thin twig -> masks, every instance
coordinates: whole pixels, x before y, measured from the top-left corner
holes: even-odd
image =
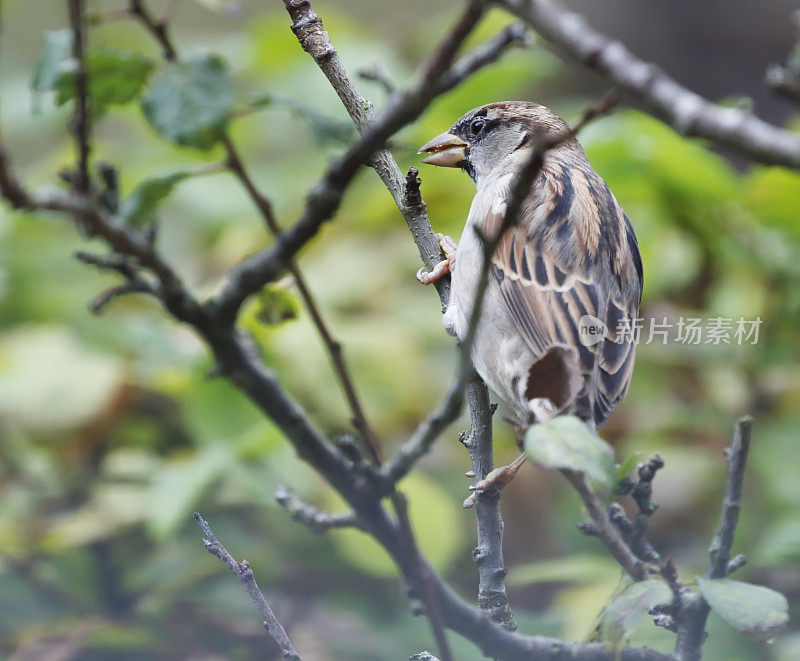
[[[353,425],[361,435],[364,447],[373,463],[380,464],[382,455],[378,438],[368,421],[343,354],[342,346],[331,334],[304,276],[295,260],[291,259],[287,262],[287,267],[293,277],[301,298],[325,346],[351,412]],[[260,191],[246,167],[238,150],[230,136],[225,134],[222,141],[226,154],[225,166],[239,181],[258,210],[271,234],[277,238],[281,233],[272,205],[268,197]],[[172,3],[161,22],[156,22],[146,8],[143,2],[131,2],[131,10],[133,14],[162,46],[165,59],[178,61],[179,57],[178,51],[168,32],[168,19],[178,3]]]
[[[710,562],[707,574],[708,578],[725,578],[728,573],[728,567],[740,512],[744,473],[749,451],[753,420],[749,415],[737,421],[731,446],[726,451],[726,482],[719,524],[710,548]]]
[[[433,585],[435,577],[420,551],[414,534],[408,511],[407,499],[404,494],[396,491],[392,495],[392,503],[398,520],[398,524],[401,540],[406,548],[405,554],[411,558],[410,567],[416,578],[408,581],[414,589],[424,605],[425,613],[430,623],[432,632],[443,661],[453,661],[453,656],[445,633],[446,625],[441,609],[440,600]]]
[[[620,42],[612,39],[590,26],[583,17],[571,12],[551,0],[495,0],[499,4],[527,23],[547,41],[557,46],[571,58],[598,72],[644,105],[652,114],[666,122],[682,135],[706,138],[730,151],[758,162],[800,169],[800,136],[772,125],[738,108],[722,107],[707,100],[679,84],[656,65],[645,62],[637,57]]]
[[[89,166],[90,148],[90,123],[88,77],[85,54],[86,50],[85,9],[84,0],[68,0],[70,25],[72,33],[72,56],[76,63],[76,69],[74,75],[75,99],[72,123],[77,151],[77,160],[75,186],[80,193],[88,192],[90,185]]]
[[[372,66],[358,70],[357,74],[361,79],[378,83],[389,96],[396,91],[396,87],[390,78],[388,73],[379,65],[374,62]]]
[[[301,661],[300,656],[295,649],[284,628],[278,620],[263,595],[256,582],[252,569],[247,561],[238,562],[215,536],[208,524],[199,513],[195,512],[194,517],[203,531],[205,546],[209,553],[223,562],[232,572],[245,588],[260,614],[265,628],[269,635],[279,648],[285,661]]]
[[[147,29],[151,32],[161,46],[163,53],[163,57],[168,61],[173,62],[177,60],[177,53],[171,41],[168,31],[168,22],[164,20],[159,20],[154,17],[147,7],[144,0],[129,0],[129,10],[131,14],[139,19],[143,25]]]
[[[738,524],[745,467],[749,452],[753,419],[747,416],[737,421],[730,447],[726,449],[726,480],[719,523],[709,550],[710,559],[708,569],[706,574],[708,578],[725,578],[730,572],[740,566],[738,562],[732,565],[730,558],[735,534]],[[710,608],[702,595],[687,592],[682,599],[679,612],[676,618],[677,634],[675,653],[680,661],[700,661],[702,654],[702,646],[706,637],[705,627]]]
[[[320,309],[296,261],[293,259],[288,262],[288,270],[292,275],[301,298],[326,348],[351,412],[353,425],[360,434],[370,460],[377,465],[382,462],[382,455],[377,434],[373,430],[365,413],[343,354],[342,344],[334,338],[322,316]],[[257,187],[246,168],[236,147],[228,135],[222,140],[226,150],[228,168],[240,182],[261,214],[264,221],[274,238],[278,238],[281,232],[270,201]]]
[[[334,528],[354,528],[365,530],[365,526],[355,512],[341,513],[334,513],[322,511],[299,498],[292,490],[282,485],[275,490],[275,499],[287,512],[292,520],[305,524],[314,534],[319,534]]]
[[[658,508],[651,500],[653,480],[656,474],[664,465],[664,460],[660,455],[654,454],[647,463],[640,464],[637,468],[637,479],[635,483],[625,476],[621,483],[624,487],[619,494],[629,494],[635,502],[638,510],[632,523],[622,506],[618,503],[613,503],[609,508],[609,516],[632,551],[642,562],[655,563],[661,562],[659,554],[646,537],[647,529],[650,519]]]
[[[110,288],[102,292],[89,302],[88,306],[93,314],[99,315],[104,309],[113,299],[135,293],[140,293],[153,294],[153,290],[150,284],[143,280],[129,281],[119,285]]]
[[[600,498],[589,488],[582,473],[562,469],[562,474],[571,484],[582,500],[592,520],[592,531],[605,546],[609,552],[625,571],[636,581],[644,580],[648,575],[646,567],[633,553],[611,521],[604,505]]]
[[[523,22],[509,24],[490,40],[479,46],[463,57],[456,61],[440,82],[440,94],[452,89],[482,69],[498,61],[507,51],[511,46],[522,46],[527,44],[527,28]]]

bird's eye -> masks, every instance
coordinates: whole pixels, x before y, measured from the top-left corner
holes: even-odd
[[[474,136],[479,135],[484,129],[486,125],[486,120],[482,118],[476,118],[471,122],[469,127],[470,133]]]

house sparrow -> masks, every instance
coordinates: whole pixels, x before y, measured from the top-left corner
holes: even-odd
[[[643,281],[642,264],[633,228],[606,184],[590,165],[578,141],[570,137],[546,152],[543,164],[520,211],[517,224],[506,232],[491,260],[490,279],[472,349],[472,359],[477,372],[511,410],[520,427],[571,411],[595,429],[603,424],[627,391],[634,363],[635,339],[630,329],[638,313]],[[567,134],[569,126],[545,106],[526,102],[499,102],[479,107],[462,116],[451,129],[425,144],[419,152],[428,154],[422,163],[464,169],[478,188],[456,253],[453,241],[440,235],[446,259],[430,272],[417,274],[421,282],[428,284],[450,270],[452,274],[451,298],[443,321],[449,333],[465,338],[483,259],[478,231],[493,237],[502,221],[512,180],[542,138]]]

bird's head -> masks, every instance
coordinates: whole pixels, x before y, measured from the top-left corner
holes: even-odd
[[[427,153],[423,163],[446,167],[462,167],[476,183],[499,167],[504,169],[514,164],[519,153],[533,147],[537,139],[568,131],[568,125],[548,108],[535,103],[519,101],[508,101],[485,105],[467,112],[446,132],[432,139],[420,148],[419,153]],[[572,148],[571,141],[565,141],[563,148]]]

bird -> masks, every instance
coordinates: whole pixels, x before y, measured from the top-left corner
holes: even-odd
[[[609,187],[592,166],[567,123],[545,106],[521,100],[486,104],[464,114],[451,128],[420,147],[424,164],[463,169],[477,186],[459,243],[442,234],[437,235],[445,258],[428,272],[423,267],[416,277],[425,285],[451,273],[451,296],[443,319],[446,331],[464,341],[484,260],[483,244],[501,226],[515,176],[546,140],[550,145],[525,197],[516,220],[503,235],[491,257],[488,282],[470,353],[475,370],[511,412],[511,420],[519,430],[562,414],[574,414],[594,430],[602,426],[626,394],[632,377],[636,348],[636,326],[643,285],[643,266],[634,229]],[[473,488],[504,487],[524,461],[524,456]]]

